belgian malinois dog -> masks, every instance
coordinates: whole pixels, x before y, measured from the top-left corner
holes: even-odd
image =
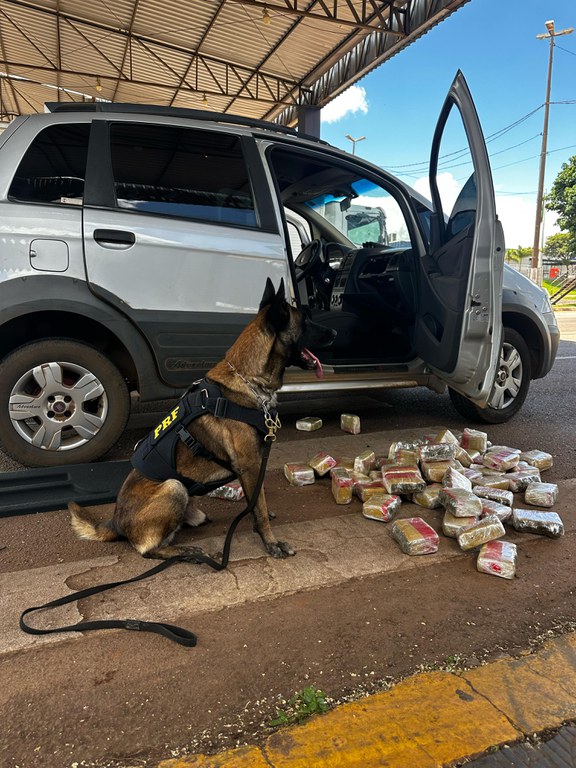
[[[320,361],[307,347],[322,348],[333,342],[335,332],[312,323],[304,312],[286,302],[283,280],[277,292],[268,278],[258,314],[246,327],[222,360],[207,373],[205,380],[219,387],[223,397],[237,406],[269,412],[275,410],[277,401],[276,393],[282,384],[285,367],[292,365],[322,373]],[[176,556],[193,559],[199,549],[170,543],[183,524],[197,526],[207,521],[207,517],[197,506],[185,485],[179,479],[152,480],[133,468],[119,491],[113,518],[100,524],[91,513],[74,502],[69,503],[72,527],[80,538],[110,542],[124,537],[146,558],[164,559]],[[230,479],[230,471],[240,479],[246,498],[250,499],[258,477],[265,441],[255,425],[206,413],[185,427],[192,438],[207,450],[213,459],[191,452],[183,441],[178,439],[174,454],[177,473],[180,477],[214,487]],[[275,538],[271,529],[263,487],[254,508],[255,527],[269,555],[280,558],[296,554],[290,545]],[[170,422],[177,409],[173,410],[149,437],[154,437]],[[216,461],[224,462],[228,468],[220,465]]]

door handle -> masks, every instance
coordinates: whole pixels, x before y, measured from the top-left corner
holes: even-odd
[[[95,241],[102,244],[131,246],[135,243],[135,235],[133,232],[117,230],[99,229],[95,229],[93,235]]]

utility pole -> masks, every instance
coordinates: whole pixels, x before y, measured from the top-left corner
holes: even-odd
[[[550,46],[546,93],[544,118],[538,187],[536,207],[535,229],[531,267],[531,277],[533,281],[540,285],[542,284],[542,274],[540,258],[540,233],[543,216],[543,194],[547,148],[548,128],[552,72],[554,44],[555,37],[569,34],[573,32],[573,28],[564,29],[556,32],[553,19],[545,22],[547,33],[536,35],[537,39],[550,39]]]
[[[345,137],[352,142],[353,146],[353,150],[352,154],[355,155],[355,151],[356,143],[365,139],[367,137],[363,136],[358,138],[354,138],[349,134],[348,133]]]

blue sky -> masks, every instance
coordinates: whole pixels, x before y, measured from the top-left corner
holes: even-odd
[[[537,40],[536,35],[546,32],[545,20],[554,19],[556,31],[576,25],[576,2],[572,0],[473,0],[396,56],[365,77],[322,112],[322,138],[348,151],[353,148],[346,135],[367,137],[356,145],[356,154],[390,170],[406,182],[422,190],[425,186],[423,166],[412,168],[393,167],[418,162],[427,163],[434,127],[445,96],[458,68],[464,73],[473,96],[488,145],[496,191],[498,212],[503,222],[508,246],[532,246],[549,52],[549,40]],[[572,102],[551,104],[550,111],[545,190],[550,188],[563,163],[576,153],[576,32],[555,39],[551,102]],[[555,214],[546,214],[544,236],[559,230],[554,227]],[[501,135],[488,139],[518,121],[522,121]],[[336,112],[337,119],[328,123],[331,111]],[[447,173],[462,174],[460,169],[447,169]],[[461,147],[446,147],[447,152]]]

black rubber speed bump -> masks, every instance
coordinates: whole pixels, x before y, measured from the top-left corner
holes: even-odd
[[[30,469],[21,471],[0,473],[0,517],[28,514],[66,508],[68,501],[73,500],[81,504],[89,506],[113,502],[123,482],[132,467],[129,461],[104,462],[72,465],[49,468]]]

